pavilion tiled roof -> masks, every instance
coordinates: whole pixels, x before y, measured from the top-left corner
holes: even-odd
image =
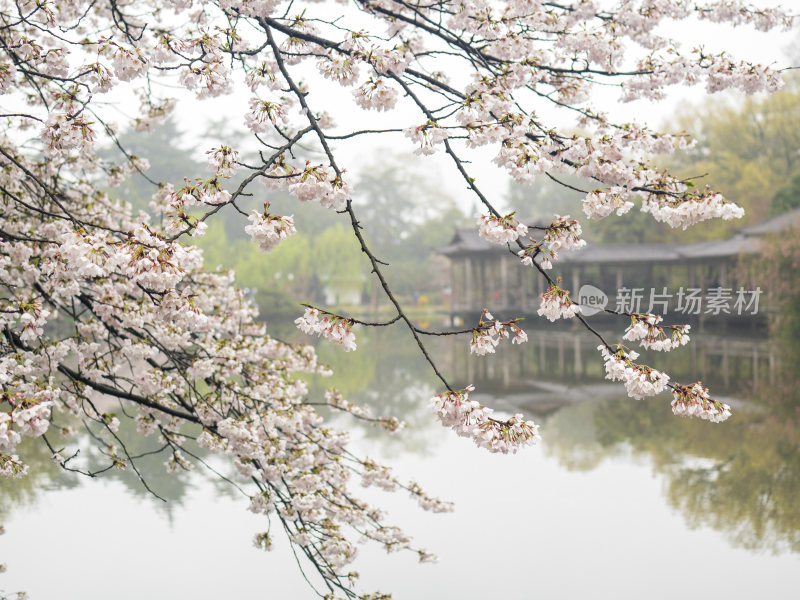
[[[731,257],[743,254],[757,252],[761,244],[759,237],[766,234],[777,233],[787,228],[800,223],[800,208],[742,229],[734,237],[722,240],[713,240],[690,244],[645,243],[637,244],[601,244],[588,242],[586,247],[579,251],[567,251],[559,254],[559,261],[564,263],[585,264],[592,264],[676,262],[689,259],[713,259]],[[438,252],[446,256],[465,256],[481,254],[498,249],[497,245],[489,242],[480,237],[476,228],[459,228],[448,245],[439,248]]]
[[[793,210],[771,218],[751,226],[743,228],[739,231],[746,236],[756,236],[774,233],[778,233],[793,226],[800,224],[800,207]]]

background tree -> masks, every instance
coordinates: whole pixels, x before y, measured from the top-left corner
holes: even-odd
[[[770,208],[770,216],[776,216],[794,209],[800,206],[800,174],[796,174],[784,185],[777,190],[771,199]]]
[[[452,199],[436,183],[438,178],[430,166],[417,164],[408,157],[366,166],[361,173],[357,185],[358,193],[354,201],[360,219],[364,226],[366,238],[376,254],[390,265],[389,277],[394,290],[407,296],[439,292],[445,285],[441,274],[446,272],[443,258],[435,254],[434,249],[449,242],[454,228],[465,225],[468,221]],[[376,306],[383,292],[373,285],[370,293],[372,297],[371,305]]]

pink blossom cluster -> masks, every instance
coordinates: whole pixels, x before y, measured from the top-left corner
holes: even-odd
[[[372,47],[363,49],[357,52],[353,52],[352,55],[360,60],[367,62],[373,67],[378,74],[388,76],[402,75],[406,70],[410,61],[415,58],[411,49],[413,42],[409,40],[410,44],[396,46],[391,49],[374,45]]]
[[[639,355],[633,351],[626,351],[620,348],[613,354],[605,345],[601,345],[597,347],[603,356],[607,379],[614,381],[623,381],[629,396],[635,399],[640,400],[646,397],[657,395],[666,389],[670,379],[668,375],[644,365],[640,365],[633,362]]]
[[[31,437],[39,437],[47,431],[50,425],[52,401],[32,399],[23,403],[18,396],[13,405],[12,413],[0,412],[0,476],[11,477],[21,476],[26,470],[17,456],[12,454],[22,440],[22,436]]]
[[[291,235],[295,235],[296,231],[294,225],[293,216],[275,216],[262,212],[254,211],[248,218],[251,223],[244,228],[246,233],[250,235],[252,241],[257,244],[262,252],[269,252],[279,243]]]
[[[413,153],[420,155],[430,155],[436,152],[438,148],[448,137],[447,130],[439,126],[434,121],[429,121],[422,125],[414,127],[410,127],[404,130],[405,135],[413,141],[417,146]]]
[[[532,445],[539,441],[538,425],[518,414],[505,421],[500,421],[492,418],[492,410],[469,398],[469,393],[475,390],[473,385],[459,391],[448,391],[433,397],[431,401],[432,409],[443,424],[451,428],[460,436],[472,439],[475,444],[492,452],[513,453],[527,445]]]
[[[479,215],[477,222],[479,226],[479,235],[488,241],[499,244],[507,244],[516,241],[519,237],[527,234],[528,230],[527,226],[517,220],[513,213],[500,217],[492,215]]]
[[[485,309],[483,309],[478,327],[472,331],[472,339],[470,343],[470,351],[475,354],[481,356],[491,353],[494,353],[496,348],[501,340],[512,336],[512,344],[521,344],[527,341],[527,335],[520,327],[515,324],[515,320],[504,322],[497,320]]]
[[[201,31],[198,35],[188,36],[177,44],[178,51],[184,56],[190,53],[199,57],[189,65],[184,63],[180,73],[180,84],[187,89],[194,91],[199,99],[219,96],[230,93],[233,88],[233,83],[230,70],[225,61],[226,57],[221,48],[227,44],[217,32]],[[175,59],[174,52],[172,56],[167,58]]]
[[[117,82],[114,77],[112,70],[106,65],[96,62],[85,65],[84,68],[89,72],[88,79],[88,85],[93,93],[100,94],[105,93],[112,89]]]
[[[579,309],[578,305],[572,301],[569,295],[569,290],[565,290],[556,285],[550,285],[547,291],[541,294],[540,308],[536,311],[540,316],[544,316],[549,320],[554,322],[560,318],[572,318],[578,313]]]
[[[92,122],[88,121],[85,116],[59,112],[50,112],[41,135],[45,153],[49,156],[55,158],[72,154],[76,151],[79,155],[88,156],[92,153],[96,136]]]
[[[709,398],[708,389],[702,386],[701,381],[690,385],[683,386],[677,384],[673,386],[672,412],[676,415],[686,417],[696,417],[716,423],[724,421],[731,416],[730,405]]]
[[[229,203],[231,199],[231,194],[223,188],[220,179],[216,176],[208,179],[197,179],[193,184],[185,180],[185,185],[177,190],[173,189],[171,185],[163,186],[153,197],[153,203],[168,216],[166,228],[170,233],[184,230],[187,223],[192,223],[187,210],[195,206],[203,206],[218,207]]]
[[[237,167],[236,163],[239,158],[239,152],[226,145],[223,145],[217,148],[213,148],[206,153],[208,156],[208,167],[220,177],[230,178],[235,172]]]
[[[690,340],[688,333],[691,325],[660,326],[663,318],[657,315],[633,313],[631,317],[631,323],[626,330],[623,339],[630,341],[639,341],[644,348],[660,351],[668,351],[674,348],[687,344]],[[670,329],[669,335],[664,331]]]
[[[109,51],[111,55],[114,74],[120,81],[130,81],[144,74],[148,69],[150,63],[149,59],[145,56],[140,48],[128,49],[111,42],[109,45]]]
[[[354,323],[351,319],[328,313],[322,313],[316,308],[308,307],[302,316],[295,320],[297,327],[306,334],[318,334],[338,344],[346,351],[356,350],[356,340],[352,328]]]
[[[7,453],[12,452],[21,441],[21,436],[12,426],[13,421],[11,415],[5,412],[0,412],[0,453]]]
[[[534,262],[534,256],[539,252],[539,246],[535,244],[530,244],[523,249],[517,252],[522,264],[525,266],[533,266]],[[548,266],[542,266],[542,268],[548,269],[552,269],[552,263],[548,260]]]
[[[398,93],[393,87],[389,86],[383,78],[369,78],[366,82],[353,91],[353,95],[357,104],[362,108],[380,111],[387,111],[394,107],[397,101]]]
[[[53,402],[43,401],[23,407],[19,407],[15,408],[12,414],[13,422],[19,429],[20,434],[29,437],[37,437],[44,434],[47,430],[50,424],[50,410]]]
[[[267,132],[274,127],[288,122],[288,117],[284,105],[278,102],[274,102],[257,98],[252,98],[249,103],[250,107],[250,111],[245,115],[245,123],[248,128],[255,133],[263,133]]]
[[[586,241],[581,238],[582,233],[582,229],[579,222],[574,219],[570,219],[569,215],[563,216],[555,215],[555,220],[547,228],[543,237],[543,242],[550,250],[552,254],[563,250],[577,250],[582,248],[586,245]]]
[[[581,237],[582,229],[578,221],[566,216],[555,215],[555,220],[546,228],[542,239],[538,241],[532,238],[526,247],[516,253],[524,266],[533,266],[535,257],[540,257],[539,267],[544,270],[553,269],[553,261],[558,261],[558,252],[562,250],[579,250],[587,244]]]
[[[534,257],[542,257],[538,265],[544,270],[549,270],[553,268],[553,261],[558,260],[558,254],[540,242],[531,239],[531,243],[521,250],[516,253],[520,259],[523,266],[534,266]]]
[[[287,183],[289,190],[301,202],[315,201],[320,203],[323,207],[335,210],[342,210],[350,197],[350,187],[340,176],[333,173],[331,169],[322,165],[315,165],[307,164],[304,170],[293,176],[278,180],[280,185]]]
[[[613,187],[606,190],[594,190],[588,194],[583,201],[583,209],[588,218],[593,219],[602,219],[614,212],[619,216],[623,215],[630,211],[634,205],[632,201],[626,200],[627,194],[623,188]]]
[[[350,55],[343,55],[336,53],[330,52],[325,56],[320,58],[317,62],[317,67],[319,71],[324,77],[337,82],[345,86],[350,86],[356,83],[359,73],[359,61],[355,60]]]
[[[705,196],[698,196],[673,203],[664,202],[653,197],[646,200],[642,206],[642,210],[651,214],[657,221],[666,223],[673,228],[680,227],[684,230],[696,223],[714,218],[721,218],[725,220],[740,219],[744,214],[744,210],[734,203],[726,200],[719,194],[713,193]]]
[[[261,85],[265,85],[271,90],[275,91],[280,89],[279,70],[277,63],[273,60],[267,59],[252,67],[247,73],[245,77],[245,82],[254,93]]]
[[[21,461],[18,455],[12,454],[5,454],[0,452],[0,478],[5,478],[9,479],[14,478],[20,478],[26,475],[28,471],[28,466]]]
[[[38,300],[28,301],[20,300],[10,305],[8,309],[0,312],[0,328],[10,324],[18,324],[22,326],[22,330],[20,334],[20,339],[26,342],[36,340],[44,333],[43,328],[51,315],[50,311],[42,306]],[[24,247],[19,247],[18,250],[23,250]]]

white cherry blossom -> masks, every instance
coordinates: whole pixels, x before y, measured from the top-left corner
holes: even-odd
[[[475,444],[492,452],[515,453],[522,447],[534,444],[540,440],[538,425],[518,414],[505,421],[492,418],[493,411],[474,400],[469,400],[469,393],[475,390],[473,386],[469,386],[463,390],[446,392],[433,397],[431,401],[432,409],[443,425],[452,428],[459,436],[471,438]]]
[[[293,216],[275,216],[261,212],[254,211],[248,218],[251,223],[244,228],[245,232],[249,234],[253,242],[257,244],[262,252],[270,252],[279,242],[296,233],[294,225]]]
[[[352,331],[353,321],[346,318],[328,313],[322,313],[317,309],[308,306],[302,316],[295,320],[295,323],[300,330],[307,334],[318,334],[338,344],[346,351],[351,351],[356,349],[356,344],[355,335]]]
[[[507,244],[515,241],[521,236],[525,236],[528,231],[527,226],[521,223],[515,218],[512,213],[503,217],[497,217],[493,215],[479,215],[477,222],[479,226],[479,235],[483,238],[491,242],[499,244]]]
[[[555,321],[561,318],[573,318],[579,311],[578,305],[571,300],[569,296],[569,291],[561,288],[557,285],[550,285],[548,290],[540,295],[540,307],[537,311],[538,315],[546,317],[549,321]]]
[[[686,417],[695,417],[717,423],[727,420],[731,415],[730,406],[726,404],[709,398],[708,390],[699,382],[686,386],[674,386],[673,392],[672,409],[675,415]]]

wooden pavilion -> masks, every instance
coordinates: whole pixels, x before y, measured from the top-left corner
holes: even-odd
[[[681,245],[658,243],[630,244],[598,244],[590,242],[582,250],[561,252],[554,269],[562,279],[562,287],[576,291],[584,284],[590,284],[606,292],[612,309],[617,291],[623,288],[663,289],[674,290],[680,287],[702,289],[704,295],[708,289],[717,287],[734,289],[751,284],[751,278],[740,270],[740,257],[760,252],[763,236],[778,233],[800,223],[800,208],[740,230],[732,238]],[[534,276],[531,270],[520,267],[518,258],[513,254],[479,237],[476,228],[458,229],[450,243],[438,251],[450,259],[451,313],[470,317],[485,307],[491,310],[524,315],[535,313],[539,306],[539,295],[545,290],[543,278]]]

